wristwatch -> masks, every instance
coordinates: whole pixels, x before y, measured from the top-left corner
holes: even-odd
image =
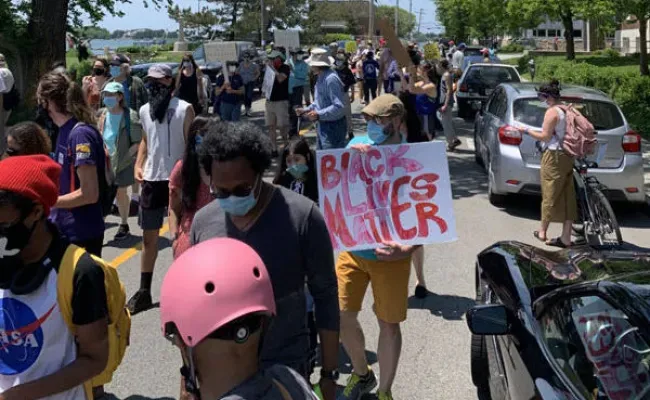
[[[336,369],[330,371],[323,369],[321,369],[320,374],[322,379],[327,379],[331,380],[335,382],[338,380],[340,375],[338,370]]]

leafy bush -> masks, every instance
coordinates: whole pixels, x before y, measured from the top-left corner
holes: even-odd
[[[349,54],[356,52],[357,48],[357,44],[356,41],[347,41],[345,44],[345,49],[346,53],[351,53]]]
[[[338,33],[328,33],[324,35],[324,41],[328,44],[334,42],[342,41],[346,41],[351,40],[352,36],[348,34]]]
[[[430,61],[439,59],[440,57],[439,49],[437,44],[435,43],[428,43],[424,45],[424,56],[425,60],[429,60]]]
[[[520,53],[524,52],[524,46],[520,44],[514,43],[510,43],[500,48],[499,52],[504,53]]]
[[[554,78],[565,84],[572,84],[590,87],[603,91],[618,103],[629,123],[640,133],[646,137],[650,136],[650,121],[647,117],[650,113],[650,77],[644,77],[634,70],[623,68],[595,66],[584,60],[572,61],[567,61],[561,58],[550,57],[538,59],[536,64],[537,68],[536,81],[547,81]]]
[[[73,66],[69,68],[69,72],[70,76],[74,78],[77,83],[81,84],[83,77],[93,74],[92,73],[93,62],[87,60]]]
[[[119,47],[115,50],[117,54],[118,53],[123,53],[136,54],[144,52],[146,49],[146,47],[140,46],[126,46],[124,47]]]

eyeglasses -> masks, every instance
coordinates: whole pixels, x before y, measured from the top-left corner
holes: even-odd
[[[257,186],[258,180],[256,180],[254,184],[249,186],[240,185],[231,190],[221,189],[223,188],[211,189],[211,193],[213,197],[219,199],[223,199],[227,198],[231,196],[240,197],[246,197],[250,195],[254,190]]]

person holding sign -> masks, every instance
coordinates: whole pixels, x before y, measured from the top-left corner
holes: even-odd
[[[345,147],[347,131],[344,85],[336,72],[331,68],[333,60],[324,49],[314,49],[308,62],[312,71],[317,77],[314,102],[309,107],[296,109],[297,116],[303,115],[311,121],[318,121],[318,149],[333,149]]]
[[[401,245],[395,242],[384,242],[382,247],[375,249],[340,253],[336,266],[339,291],[339,304],[341,312],[341,340],[352,362],[353,370],[343,394],[344,400],[358,400],[377,386],[377,381],[365,355],[365,338],[358,317],[366,290],[369,282],[372,287],[375,303],[374,308],[380,328],[378,351],[377,351],[381,373],[377,395],[380,400],[392,400],[391,388],[396,374],[402,343],[400,323],[406,320],[408,301],[408,287],[411,261],[413,253],[422,246]],[[366,153],[376,146],[406,143],[406,136],[402,133],[403,129],[405,109],[404,105],[395,95],[385,94],[380,96],[362,110],[363,117],[368,121],[367,136],[356,137],[348,144],[348,148]]]

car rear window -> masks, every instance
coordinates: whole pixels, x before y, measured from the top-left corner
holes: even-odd
[[[480,56],[482,55],[481,50],[480,48],[466,48],[464,52],[464,55],[467,56]]]
[[[511,82],[513,83],[520,82],[520,78],[514,69],[509,67],[495,66],[489,66],[472,66],[468,71],[465,80],[468,85],[479,85],[491,88],[496,88],[499,84]]]
[[[618,128],[624,125],[624,120],[622,115],[618,108],[615,104],[607,102],[581,99],[563,99],[564,103],[571,104],[587,118],[594,126],[595,130],[609,130]],[[535,127],[542,127],[547,106],[536,98],[529,98],[516,100],[513,107],[514,119],[518,122]]]

